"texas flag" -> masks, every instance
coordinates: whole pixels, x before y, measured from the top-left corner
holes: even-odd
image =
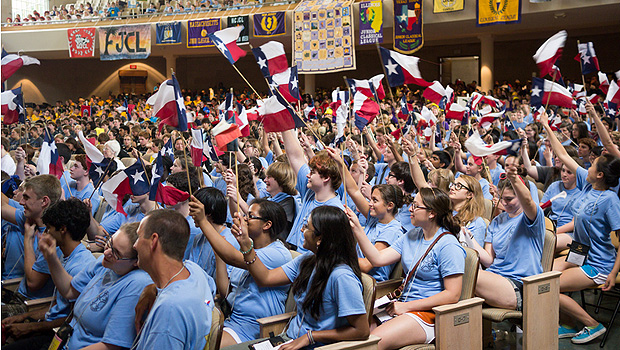
[[[277,96],[274,95],[264,100],[264,104],[258,107],[259,120],[263,123],[263,125],[265,132],[279,132],[305,126],[303,122],[295,112],[289,107]]]
[[[164,145],[160,151],[163,156],[167,156],[173,163],[175,159],[174,155],[174,151],[172,143],[172,138],[169,138],[169,139]]]
[[[615,81],[612,80],[609,86],[609,88],[606,96],[605,101],[609,101],[613,103],[618,104],[620,103],[620,89],[618,85]]]
[[[92,143],[87,139],[85,137],[81,129],[78,133],[78,137],[82,144],[84,148],[86,154],[87,160],[87,165],[90,169],[90,163],[102,163],[104,159],[102,152],[96,147],[94,143]]]
[[[572,94],[565,88],[557,83],[536,77],[532,78],[531,102],[530,100],[531,105],[536,107],[548,104],[568,108],[572,108],[573,102]]]
[[[425,89],[423,93],[423,97],[430,101],[431,101],[438,104],[439,105],[444,97],[446,97],[446,91],[442,85],[437,81],[433,81],[431,85]]]
[[[35,64],[40,65],[40,61],[38,59],[34,58],[24,55],[9,54],[5,54],[5,51],[3,49],[3,54],[1,60],[1,82],[4,82],[16,72],[20,68],[25,65],[30,65]]]
[[[401,98],[400,103],[400,108],[397,115],[400,119],[404,120],[408,120],[408,118],[410,118],[412,113],[414,109],[413,105],[407,102],[406,97],[404,94]]]
[[[227,145],[242,136],[238,126],[234,123],[230,124],[223,118],[211,131],[211,132],[215,139],[218,148],[223,152],[227,151]]]
[[[414,84],[425,87],[431,86],[433,84],[424,80],[421,76],[418,66],[419,58],[412,56],[407,56],[391,50],[380,47],[381,54],[381,58],[388,76],[388,81],[391,87],[399,86],[405,84]]]
[[[268,78],[272,94],[277,94],[279,90],[279,92],[286,101],[291,102],[295,102],[301,99],[299,91],[298,80],[298,69],[296,65],[292,67],[288,68],[283,72],[275,74]]]
[[[353,112],[355,116],[355,124],[358,129],[362,131],[364,127],[374,119],[380,112],[380,108],[378,103],[370,99],[362,93],[355,93],[353,99]]]
[[[161,130],[164,124],[170,125],[176,128],[180,131],[187,131],[188,129],[185,104],[184,103],[179,84],[174,73],[171,79],[167,80],[161,84],[157,92],[154,94],[147,100],[147,104],[152,105],[154,116],[160,119],[159,130]]]
[[[578,53],[576,57],[575,55],[575,60],[581,62],[581,71],[583,75],[599,71],[600,70],[598,60],[596,56],[592,42],[585,43],[578,43]]]
[[[16,123],[25,123],[25,112],[21,87],[15,89],[6,91],[1,93],[1,113],[3,117],[3,124],[8,125]]]
[[[188,193],[175,188],[172,186],[168,186],[161,183],[161,178],[164,173],[164,170],[162,157],[162,153],[160,152],[152,169],[151,184],[149,190],[149,199],[169,206],[173,206],[190,198]]]
[[[493,112],[492,107],[490,106],[485,106],[480,112],[481,118],[480,116],[479,122],[482,127],[486,130],[487,130],[492,126],[493,122],[499,119],[505,112],[505,108],[497,112]]]
[[[605,101],[603,104],[605,111],[606,115],[611,118],[616,118],[617,115],[619,110],[618,109],[618,104],[609,101]]]
[[[471,136],[465,141],[465,146],[468,151],[474,156],[478,157],[482,157],[494,154],[504,155],[509,154],[517,154],[522,140],[518,139],[509,141],[502,141],[491,145],[487,145],[482,139],[476,129]]]
[[[370,98],[375,97],[377,101],[385,99],[385,92],[381,82],[384,76],[383,74],[379,74],[367,80],[347,79],[347,84],[348,82],[350,88],[353,93],[359,92]]]
[[[243,57],[247,54],[243,49],[239,48],[236,42],[241,32],[245,27],[241,25],[239,26],[231,27],[208,34],[209,38],[213,43],[227,59],[233,65],[239,58]]]
[[[59,156],[54,139],[51,137],[50,133],[46,129],[44,133],[44,141],[41,148],[37,162],[37,171],[41,174],[48,174],[56,176],[59,180],[62,176],[64,171],[62,161]]]
[[[562,30],[551,37],[538,49],[533,57],[540,71],[540,76],[543,77],[550,73],[553,65],[561,56],[562,52],[567,36],[567,31]]]
[[[464,107],[459,104],[455,102],[454,102],[449,105],[447,109],[445,118],[448,119],[453,119],[457,120],[462,121],[467,110],[467,107]]]
[[[260,69],[264,77],[268,77],[285,71],[289,68],[287,59],[283,44],[275,41],[270,41],[257,48],[253,48],[252,50]]]
[[[89,176],[96,188],[97,188],[100,182],[106,173],[111,173],[110,166],[114,162],[109,158],[104,158],[101,163],[91,162],[89,169]],[[112,168],[116,171],[116,166]]]
[[[149,181],[145,172],[143,163],[139,160],[131,166],[119,172],[102,185],[101,190],[106,201],[118,212],[127,215],[123,208],[123,200],[126,195],[132,195],[137,196],[149,193]]]
[[[607,74],[599,71],[598,74],[599,84],[599,88],[603,93],[607,94],[609,87],[610,84],[608,79]]]
[[[190,145],[191,151],[191,155],[193,166],[200,167],[202,163],[206,158],[204,155],[204,149],[205,145],[204,142],[204,138],[202,129],[191,129],[192,139]]]

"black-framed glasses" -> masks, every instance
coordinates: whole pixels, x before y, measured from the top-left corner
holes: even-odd
[[[113,246],[113,240],[112,236],[108,236],[108,240],[107,238],[105,249],[110,248],[115,259],[119,261],[123,261],[134,260],[137,258],[125,258],[121,257],[119,252]]]
[[[450,183],[449,186],[450,190],[451,189],[455,188],[453,189],[460,190],[465,189],[470,192],[473,192],[470,188],[465,185],[464,185],[461,183]]]
[[[264,221],[268,221],[268,220],[262,217],[257,216],[252,214],[248,214],[247,218],[248,220],[255,219],[261,220]]]
[[[413,202],[412,207],[415,211],[417,209],[430,210],[430,208],[422,206],[420,206],[415,203],[414,204]]]

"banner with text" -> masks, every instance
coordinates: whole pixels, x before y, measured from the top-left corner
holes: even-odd
[[[189,20],[187,26],[187,47],[191,48],[214,47],[214,45],[209,38],[207,34],[213,33],[221,29],[220,18],[211,18],[209,19],[193,20]]]
[[[241,32],[236,42],[238,44],[249,43],[249,16],[245,15],[243,16],[229,16],[227,19],[227,27],[232,27],[242,25],[245,27]]]
[[[286,34],[285,11],[281,11],[279,12],[273,12],[258,14],[253,14],[254,33],[254,37],[268,37],[284,35]]]
[[[505,24],[512,23],[519,23],[521,20],[521,0],[477,0],[477,26],[482,26],[505,23]]]
[[[354,28],[352,18],[352,0],[304,0],[294,10],[293,26],[294,30],[293,41],[293,62],[297,65],[299,73],[325,73],[356,69],[354,50],[356,45],[353,39]]]
[[[383,41],[383,25],[382,4],[382,0],[373,0],[375,1],[361,2],[359,4],[360,21],[359,36],[359,45],[382,43]]]
[[[394,49],[399,52],[405,54],[410,54],[418,50],[422,47],[424,42],[423,35],[423,25],[422,10],[423,0],[394,0]]]
[[[98,27],[100,54],[100,60],[104,61],[126,59],[145,59],[149,57],[151,50],[151,24],[133,25],[106,27]]]
[[[94,57],[95,45],[95,40],[96,28],[80,28],[76,29],[67,29],[69,48],[69,54],[70,58],[89,57]]]
[[[182,40],[182,29],[181,22],[170,22],[166,23],[156,23],[156,45],[166,45],[181,44]]]
[[[460,11],[464,9],[464,0],[434,0],[433,13],[440,13],[453,12]]]

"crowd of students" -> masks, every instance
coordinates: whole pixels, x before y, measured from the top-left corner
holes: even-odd
[[[283,350],[292,350],[345,340],[365,339],[370,333],[380,336],[379,349],[394,349],[411,344],[430,343],[434,338],[433,307],[458,302],[461,292],[467,247],[478,251],[481,265],[474,291],[490,306],[522,310],[523,278],[543,272],[542,261],[546,216],[557,225],[557,253],[565,250],[570,243],[589,245],[589,253],[581,267],[559,256],[552,267],[561,273],[560,292],[578,291],[601,284],[604,290],[614,289],[620,258],[610,236],[620,229],[620,140],[617,123],[606,117],[598,106],[587,103],[585,115],[557,108],[563,120],[558,130],[551,130],[546,112],[534,120],[528,104],[527,87],[516,84],[490,92],[507,103],[507,114],[486,131],[474,118],[466,125],[448,120],[438,105],[426,104],[438,119],[429,137],[415,129],[397,139],[392,133],[400,126],[391,117],[396,104],[388,99],[382,101],[380,115],[362,130],[346,125],[346,141],[339,147],[330,147],[335,138],[329,94],[319,92],[302,103],[300,111],[316,108],[306,128],[267,134],[258,121],[250,121],[250,136],[239,139],[239,151],[222,154],[217,161],[206,159],[198,168],[189,160],[191,135],[160,125],[140,95],[129,100],[93,98],[32,109],[26,124],[2,129],[2,280],[23,277],[17,291],[2,290],[2,327],[11,338],[6,349],[43,349],[51,342],[56,327],[73,330],[65,348],[202,349],[210,329],[214,304],[226,314],[221,346],[243,346],[260,338],[257,319],[283,313],[290,288],[297,309],[284,334]],[[127,158],[135,158],[149,175],[158,157],[163,161],[165,185],[192,195],[166,206],[151,200],[147,191],[125,197],[122,213],[103,199],[100,186],[128,165]],[[399,263],[405,277],[413,270],[399,297],[385,308],[390,320],[367,322],[361,275],[366,272],[377,281],[388,280]],[[569,295],[560,295],[561,323],[558,336],[579,343],[589,342],[607,331]],[[185,104],[195,126],[209,133],[219,119],[218,106],[224,98],[224,88],[211,94],[186,92]],[[486,143],[522,139],[519,155],[476,157],[463,146],[473,129],[481,133]],[[56,150],[67,171],[59,178],[37,173],[37,158],[44,136],[55,140]],[[99,182],[92,181],[86,149],[92,141],[110,163]],[[26,312],[24,300],[54,296],[49,310]],[[425,104],[420,92],[401,88],[395,92],[420,109]],[[234,97],[248,109],[256,105],[253,96],[244,92]],[[477,87],[459,82],[458,94]],[[90,106],[91,115],[81,116],[84,105]]]

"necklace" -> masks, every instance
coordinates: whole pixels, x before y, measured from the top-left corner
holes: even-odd
[[[162,290],[166,288],[171,282],[171,281],[181,273],[185,267],[185,266],[184,262],[183,265],[181,269],[173,276],[169,279],[169,280],[162,288]]]

